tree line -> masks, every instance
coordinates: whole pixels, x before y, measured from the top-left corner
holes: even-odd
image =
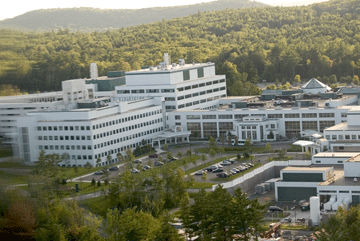
[[[91,62],[97,62],[100,75],[106,75],[106,71],[121,70],[127,71],[139,69],[143,66],[157,66],[162,60],[163,53],[168,52],[173,62],[183,58],[187,63],[212,61],[216,64],[217,74],[227,74],[228,95],[246,95],[257,94],[261,91],[253,85],[262,80],[269,82],[292,83],[298,74],[302,80],[319,77],[330,82],[334,79],[348,83],[360,74],[360,35],[357,28],[360,22],[359,2],[354,0],[334,1],[300,7],[276,7],[241,9],[229,9],[211,12],[201,12],[185,17],[119,29],[111,31],[86,33],[72,32],[68,29],[38,33],[34,32],[22,32],[11,30],[0,30],[0,82],[4,84],[12,84],[27,92],[61,90],[61,80],[89,77],[89,66]]]

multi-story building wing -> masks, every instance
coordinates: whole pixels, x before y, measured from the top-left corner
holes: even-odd
[[[126,101],[140,99],[153,96],[163,96],[165,99],[165,107],[168,112],[175,110],[202,109],[218,107],[220,98],[226,97],[226,84],[225,75],[215,75],[215,64],[211,63],[185,64],[183,60],[180,60],[179,64],[164,62],[159,66],[128,72],[125,75],[126,85],[116,86],[116,98],[121,101]]]

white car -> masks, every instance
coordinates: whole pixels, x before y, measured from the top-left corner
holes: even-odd
[[[226,166],[232,165],[231,164],[231,162],[227,161],[223,161],[221,165]]]
[[[131,173],[139,173],[140,171],[138,169],[134,168],[131,170]]]

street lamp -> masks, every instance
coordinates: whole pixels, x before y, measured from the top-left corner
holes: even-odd
[[[294,223],[296,223],[296,200],[293,201],[294,203],[295,218]]]

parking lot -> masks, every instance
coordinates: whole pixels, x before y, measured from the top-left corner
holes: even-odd
[[[225,172],[230,174],[230,170],[234,169],[232,168],[245,167],[246,162],[247,163],[249,163],[249,161],[243,162],[245,161],[238,161],[234,160],[237,158],[232,158],[233,162],[233,163],[229,165],[225,165],[221,167],[218,166],[224,162],[220,162],[214,165],[208,167],[216,166],[218,167],[216,170],[212,171],[209,170],[205,173],[207,173],[207,181],[212,181],[212,179],[214,179],[218,178],[217,175],[217,174]],[[193,177],[194,176],[196,182],[204,182],[204,179],[201,177],[204,175],[196,174],[200,172],[192,173]],[[247,169],[253,169],[253,167],[251,167]],[[219,182],[221,182],[221,180],[216,181]]]

